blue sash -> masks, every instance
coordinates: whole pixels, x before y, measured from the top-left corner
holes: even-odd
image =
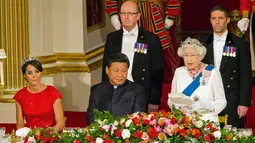
[[[200,79],[202,76],[202,72],[200,72],[198,76],[194,79],[192,83],[190,83],[182,93],[185,95],[190,97],[195,90],[200,86]],[[208,65],[205,69],[205,70],[212,71],[213,68],[215,68],[211,65]]]

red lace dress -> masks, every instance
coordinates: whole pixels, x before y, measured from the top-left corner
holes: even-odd
[[[53,105],[58,98],[62,98],[61,94],[59,93],[55,87],[51,86],[47,86],[44,90],[39,93],[32,93],[27,90],[27,86],[17,92],[14,97],[14,98],[21,106],[23,115],[26,122],[26,126],[31,128],[38,127],[51,127],[53,126],[55,122],[55,118],[54,114]]]

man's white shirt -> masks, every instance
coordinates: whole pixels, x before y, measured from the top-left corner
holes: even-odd
[[[223,48],[225,45],[226,40],[228,32],[228,30],[227,30],[220,36],[219,36],[214,33],[213,49],[214,53],[214,67],[218,69],[220,69],[220,66],[222,58],[223,52]]]
[[[123,33],[122,44],[121,53],[126,54],[130,62],[130,66],[128,70],[128,74],[127,79],[131,81],[133,81],[132,74],[132,68],[134,56],[134,47],[136,42],[137,42],[138,33],[139,29],[138,31],[138,25],[136,25],[135,28],[134,28],[129,32],[123,28]]]

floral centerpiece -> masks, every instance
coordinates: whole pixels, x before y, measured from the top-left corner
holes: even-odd
[[[38,143],[36,142],[42,143],[40,142],[44,143],[48,142],[51,143],[58,142],[60,138],[59,135],[61,135],[57,132],[54,132],[54,129],[52,128],[34,128],[36,129],[32,129],[27,135],[24,139],[24,143]]]
[[[78,130],[74,129],[70,132],[64,132],[60,134],[48,129],[34,129],[25,137],[25,143],[29,142],[31,140],[38,142],[49,142],[72,143],[203,143],[207,142],[216,143],[251,143],[255,142],[255,137],[252,136],[252,132],[245,130],[239,130],[230,126],[226,126],[221,129],[219,123],[217,123],[201,120],[201,115],[194,112],[192,113],[186,113],[180,110],[173,108],[171,112],[167,112],[163,111],[150,113],[151,114],[143,113],[134,113],[130,115],[114,118],[112,116],[109,112],[99,112],[98,110],[94,110],[95,122],[83,130]]]
[[[88,127],[85,132],[86,134],[86,142],[107,143],[114,143],[112,142],[121,143],[157,143],[161,142],[166,143],[180,143],[184,142],[197,143],[205,142],[226,143],[230,142],[251,143],[255,141],[255,139],[252,135],[252,132],[239,131],[235,128],[230,127],[232,126],[227,126],[221,129],[219,123],[210,122],[201,120],[201,115],[194,112],[192,113],[184,113],[183,111],[173,108],[172,112],[168,112],[162,111],[148,114],[144,113],[134,113],[130,115],[121,117],[114,119],[111,116],[109,112],[102,113],[97,111],[94,112],[96,118],[95,122]]]
[[[55,132],[53,128],[35,128],[30,131],[24,139],[24,143],[81,143],[85,142],[85,134],[83,130],[77,128],[66,131],[64,130],[61,134],[57,132]]]

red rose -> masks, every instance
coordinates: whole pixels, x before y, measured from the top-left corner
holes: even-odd
[[[117,137],[120,137],[122,133],[122,130],[118,129],[115,134]]]
[[[91,143],[93,140],[92,136],[86,136],[86,140],[90,141]]]
[[[165,111],[162,111],[163,116],[167,118],[168,117],[170,113]]]
[[[134,137],[139,138],[143,137],[142,136],[142,131],[137,131],[134,133]]]
[[[45,137],[41,139],[44,143],[48,142],[47,141],[47,137],[46,139]]]
[[[50,133],[50,129],[48,127],[45,131],[45,133],[49,134]]]
[[[170,121],[173,125],[177,123],[176,119],[177,118],[173,117],[169,119],[171,120]]]
[[[100,131],[104,131],[104,128],[102,127],[100,127]]]
[[[189,124],[190,120],[188,116],[186,116],[182,118],[184,124]]]
[[[55,136],[54,139],[57,140],[60,138],[57,136]]]
[[[80,143],[80,140],[76,139],[72,142],[75,143]]]
[[[207,127],[210,129],[214,128],[213,127],[213,124],[212,123],[208,123]]]
[[[139,124],[140,121],[139,120],[137,117],[133,118],[132,120],[134,124],[135,125]]]
[[[149,114],[152,115],[150,119],[151,121],[155,119],[157,115],[155,112]]]
[[[143,118],[144,117],[144,113],[140,113],[139,116],[141,118]]]
[[[215,140],[216,138],[215,139],[214,135],[210,134],[211,140]]]
[[[147,119],[144,119],[143,122],[144,125],[147,125],[151,122]]]
[[[105,140],[108,139],[109,139],[109,138],[108,134],[104,134],[104,138]]]
[[[186,134],[186,130],[184,128],[179,131],[180,135],[181,136],[185,136]]]
[[[27,135],[24,139],[24,143],[28,143],[28,138]]]
[[[201,135],[202,137],[202,134],[198,129],[197,132],[195,136],[197,140]]]
[[[204,140],[207,142],[210,142],[211,140],[209,135],[205,135],[207,136],[204,136]]]
[[[104,140],[104,143],[112,143],[112,141],[108,139]]]
[[[158,136],[157,132],[155,128],[150,128],[148,132],[149,136],[152,138],[156,138]]]
[[[39,137],[40,140],[45,140],[45,137],[41,134]]]
[[[49,140],[50,143],[54,143],[54,138],[50,137]]]

